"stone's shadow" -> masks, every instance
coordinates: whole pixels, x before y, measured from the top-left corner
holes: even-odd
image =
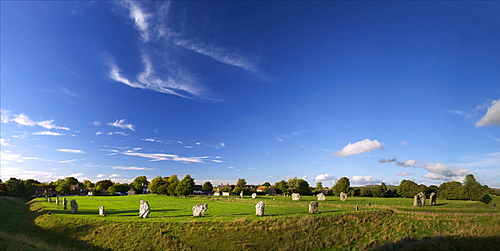
[[[500,250],[500,236],[484,237],[471,237],[449,236],[436,236],[432,237],[428,237],[418,240],[412,237],[404,238],[396,242],[392,242],[381,245],[370,250],[380,251],[385,250]]]

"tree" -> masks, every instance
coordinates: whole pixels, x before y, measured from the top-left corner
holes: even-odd
[[[412,181],[408,180],[402,180],[398,188],[398,194],[402,197],[406,197],[410,198],[416,195],[419,191],[419,185],[416,183]]]
[[[177,195],[176,190],[177,186],[179,182],[177,175],[171,175],[168,179],[168,181],[167,194],[172,196]]]
[[[130,185],[126,184],[123,184],[117,183],[112,186],[108,188],[108,191],[110,195],[113,195],[117,193],[118,192],[123,193],[127,192],[130,188]]]
[[[464,197],[462,194],[462,185],[460,182],[454,181],[450,181],[452,182],[446,182],[441,184],[439,187],[438,193],[440,197],[450,200],[455,200],[464,199]]]
[[[70,185],[78,185],[79,183],[79,182],[76,178],[72,177],[66,177],[64,180],[64,182],[68,183]]]
[[[235,187],[232,192],[238,194],[242,191],[245,193],[246,191],[247,190],[245,186],[246,186],[246,180],[243,178],[239,178]]]
[[[286,181],[284,180],[282,180],[274,184],[274,187],[277,193],[280,194],[287,194],[288,189],[288,185]]]
[[[270,187],[271,187],[271,184],[268,182],[263,183],[261,186]]]
[[[463,188],[463,195],[465,199],[472,200],[481,200],[483,193],[481,183],[477,182],[473,174],[467,174],[465,178]]]
[[[187,174],[178,184],[176,188],[176,194],[186,196],[192,193],[194,189],[195,185],[194,179],[192,178],[191,178],[190,174]]]
[[[114,182],[110,181],[112,180],[106,179],[108,180],[103,180],[96,182],[96,190],[99,191],[107,190],[110,187],[114,185]]]
[[[136,178],[135,178],[133,182],[132,181],[131,186],[135,189],[137,193],[143,193],[144,191],[144,186],[148,186],[149,184],[149,183],[146,176],[140,176]]]
[[[383,189],[383,186],[381,185],[376,185],[371,188],[371,192],[373,197],[385,197],[385,193]]]
[[[24,185],[26,189],[26,195],[34,195],[35,193],[36,188],[41,184],[39,181],[32,179],[28,179],[24,181]]]
[[[288,193],[292,193],[309,194],[311,193],[308,182],[302,179],[299,179],[296,177],[289,179],[287,183],[288,187]]]
[[[84,180],[83,184],[83,188],[91,188],[95,187],[95,184],[93,183],[89,180]]]
[[[55,189],[58,195],[65,195],[69,194],[71,186],[71,185],[65,182],[63,182],[59,184]]]
[[[350,181],[347,177],[343,177],[339,179],[333,188],[334,194],[338,196],[342,192],[346,193],[347,194],[349,193],[351,189],[350,185]]]
[[[321,190],[323,190],[322,182],[317,182],[316,185],[315,189],[316,191]]]
[[[148,187],[151,192],[152,193],[157,194],[161,194],[160,191],[162,186],[167,183],[161,176],[157,176],[157,177],[152,179],[150,183],[149,187]]]
[[[202,189],[202,190],[208,193],[213,191],[213,186],[210,181],[207,181],[203,184]]]

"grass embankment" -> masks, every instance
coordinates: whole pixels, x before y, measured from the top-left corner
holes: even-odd
[[[478,202],[442,201],[438,206],[412,209],[412,199],[351,198],[345,203],[329,196],[326,202],[320,202],[320,214],[312,215],[307,214],[307,206],[314,197],[303,197],[305,201],[295,202],[289,197],[262,197],[257,199],[221,198],[217,201],[208,197],[178,198],[150,195],[113,197],[68,197],[68,201],[76,198],[80,208],[78,214],[72,214],[67,210],[62,210],[62,198],[59,206],[46,202],[42,199],[18,205],[12,212],[21,212],[23,207],[30,206],[32,211],[23,211],[30,216],[24,222],[30,226],[26,229],[17,226],[25,218],[13,219],[2,218],[2,243],[6,242],[4,250],[44,249],[49,250],[75,249],[150,250],[327,250],[405,249],[465,250],[469,249],[500,250],[500,210],[493,210],[491,204],[497,203],[498,198],[484,208]],[[149,219],[138,218],[139,199],[147,199],[152,209]],[[201,203],[210,205],[205,217],[193,219],[190,207]],[[266,217],[255,217],[255,203],[262,199],[266,204]],[[106,206],[107,217],[97,216],[97,206]],[[18,238],[24,241],[26,248],[14,246]],[[411,209],[419,214],[399,213]],[[3,231],[6,219],[11,229]],[[424,214],[436,209],[441,214]],[[360,207],[360,211],[353,211],[356,204]]]

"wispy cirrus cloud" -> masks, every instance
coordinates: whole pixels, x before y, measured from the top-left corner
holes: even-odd
[[[75,149],[56,149],[56,151],[70,153],[84,153],[84,151]]]
[[[39,132],[32,133],[32,135],[38,135],[53,136],[59,136],[66,135],[61,133],[49,131],[41,131]]]
[[[150,159],[150,161],[166,161],[164,160],[173,161],[187,163],[201,163],[205,164],[207,163],[203,160],[208,160],[217,159],[218,157],[203,156],[201,157],[182,157],[174,154],[156,153],[148,153],[138,152],[131,150],[122,151],[116,150],[112,150],[100,149],[102,150],[110,152],[116,154],[122,154],[124,155],[140,157]]]
[[[14,122],[18,124],[18,126],[31,126],[29,127],[39,126],[46,129],[51,130],[53,129],[58,130],[70,130],[70,128],[66,127],[57,126],[54,124],[54,120],[35,121],[31,119],[27,115],[23,113],[19,114],[11,114],[10,111],[4,110],[2,110],[2,115],[1,122],[4,123]]]
[[[257,76],[261,76],[256,67],[255,60],[236,49],[215,45],[215,40],[206,39],[208,36],[189,37],[185,34],[193,34],[184,30],[190,27],[185,26],[179,27],[169,27],[175,22],[170,22],[169,18],[170,2],[154,3],[155,7],[151,8],[145,2],[125,1],[115,3],[123,16],[132,21],[143,42],[139,44],[139,48],[142,53],[141,57],[144,67],[142,72],[132,74],[125,72],[112,60],[108,59],[109,70],[108,77],[112,80],[134,88],[145,89],[193,100],[199,100],[220,101],[221,99],[210,94],[208,90],[202,87],[195,74],[188,70],[192,66],[185,64],[183,60],[165,62],[165,56],[181,59],[194,56],[186,51],[188,51],[227,65],[243,69]],[[159,45],[165,49],[160,52],[156,49]],[[200,41],[200,37],[205,38]]]
[[[383,148],[383,143],[381,143],[377,140],[373,140],[366,139],[354,143],[350,143],[344,147],[341,151],[336,152],[330,155],[339,156],[339,157],[343,156],[347,156],[360,154],[372,151],[378,150],[382,150]]]
[[[113,166],[110,168],[118,170],[135,170],[140,171],[138,170],[150,171],[154,170],[153,168],[137,167],[133,166],[129,167],[119,166]]]
[[[108,123],[108,125],[116,127],[123,129],[128,129],[134,131],[135,131],[135,127],[134,125],[129,123],[130,124],[125,123],[126,120],[124,119],[119,119],[112,123]]]

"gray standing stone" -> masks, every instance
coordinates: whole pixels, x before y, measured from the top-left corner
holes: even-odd
[[[347,194],[343,192],[341,192],[340,195],[340,200],[342,201],[346,201],[347,199]]]
[[[292,193],[292,200],[295,201],[300,201],[301,199],[301,197],[299,193]]]
[[[436,193],[432,192],[430,196],[430,205],[436,205],[436,201],[437,197]]]
[[[358,205],[357,207],[356,205],[355,210],[358,211],[359,209]]]
[[[242,198],[244,198],[244,194],[242,190],[240,193],[240,198],[244,199]]]
[[[59,200],[57,196],[55,200],[56,205],[60,206],[59,205]]]
[[[76,201],[76,200],[73,199],[73,201],[72,199],[70,203],[71,207],[71,212],[75,214],[77,213],[78,209],[78,205]]]
[[[66,210],[67,208],[67,200],[65,196],[63,199],[63,209]]]
[[[256,215],[259,216],[264,216],[264,213],[265,205],[263,201],[259,201],[256,205],[255,207],[256,211]]]
[[[257,198],[257,194],[255,193],[252,194],[252,199],[256,199]]]
[[[198,204],[192,207],[193,216],[196,217],[200,217],[204,216],[205,213],[208,208],[208,204]]]
[[[326,200],[326,196],[322,193],[318,193],[320,194],[317,194],[317,200],[320,201],[325,201]]]
[[[425,205],[425,201],[426,197],[425,198],[425,193],[421,192],[420,192],[414,196],[414,202],[413,206],[416,207],[424,206]]]
[[[150,207],[147,201],[141,200],[140,199],[140,203],[139,216],[142,218],[147,218],[150,212]]]
[[[47,202],[51,203],[52,202],[50,197],[47,197]]]
[[[309,213],[313,214],[318,213],[318,204],[320,203],[316,202],[310,202],[309,207]]]
[[[99,215],[101,216],[105,216],[105,207],[104,206],[100,206],[99,209]]]

